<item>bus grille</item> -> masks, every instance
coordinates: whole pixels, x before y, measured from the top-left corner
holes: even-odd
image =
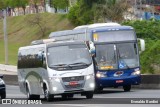
[[[77,81],[81,81],[84,80],[84,76],[75,76],[73,77],[66,77],[62,78],[62,81],[65,82]]]
[[[82,88],[83,86],[83,84],[78,84],[73,86],[69,85],[65,85],[65,88],[69,89],[74,88]]]
[[[62,79],[64,88],[67,90],[74,89],[78,89],[83,88],[85,82],[84,77],[85,76],[74,76],[72,77],[63,77]],[[72,82],[75,81],[79,83],[74,85],[69,85],[70,82]]]

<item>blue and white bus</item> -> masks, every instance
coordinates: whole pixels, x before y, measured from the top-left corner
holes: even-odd
[[[49,38],[51,38],[59,40],[71,39],[76,40],[92,41],[94,42],[95,50],[96,51],[94,56],[93,57],[95,68],[96,86],[96,90],[100,91],[101,90],[106,87],[116,87],[123,86],[124,91],[130,91],[131,89],[131,85],[136,85],[140,84],[141,78],[140,74],[140,70],[139,51],[144,51],[145,47],[145,45],[144,40],[140,39],[140,50],[138,48],[138,40],[136,36],[136,34],[133,27],[129,26],[123,26],[116,23],[104,23],[100,24],[96,24],[81,26],[79,26],[72,30],[53,32],[49,35]]]

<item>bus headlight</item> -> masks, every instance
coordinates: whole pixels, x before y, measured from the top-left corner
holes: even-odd
[[[97,79],[98,78],[106,77],[106,75],[102,72],[97,72],[96,75]]]
[[[140,75],[141,73],[139,69],[135,69],[134,73],[133,71],[131,75]]]
[[[51,80],[58,82],[60,82],[60,78],[56,77],[50,77],[49,80],[50,80],[53,81]]]
[[[88,80],[94,76],[94,74],[90,74],[86,76],[86,80]]]
[[[0,85],[5,84],[3,80],[0,78]]]

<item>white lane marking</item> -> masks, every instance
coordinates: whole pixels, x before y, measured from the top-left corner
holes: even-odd
[[[79,104],[51,104],[49,105],[61,106],[65,106],[65,107],[67,106],[72,107],[70,106],[76,107],[74,106],[81,107],[89,107],[90,104],[81,105]]]

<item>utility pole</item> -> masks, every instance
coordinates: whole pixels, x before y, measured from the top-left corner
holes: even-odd
[[[140,16],[142,20],[143,14],[143,12],[142,7],[143,9],[142,4],[142,0],[140,0]]]
[[[3,23],[4,37],[4,41],[5,55],[5,63],[7,66],[8,62],[8,43],[7,30],[7,24],[6,13],[6,9],[4,9],[3,12]]]

